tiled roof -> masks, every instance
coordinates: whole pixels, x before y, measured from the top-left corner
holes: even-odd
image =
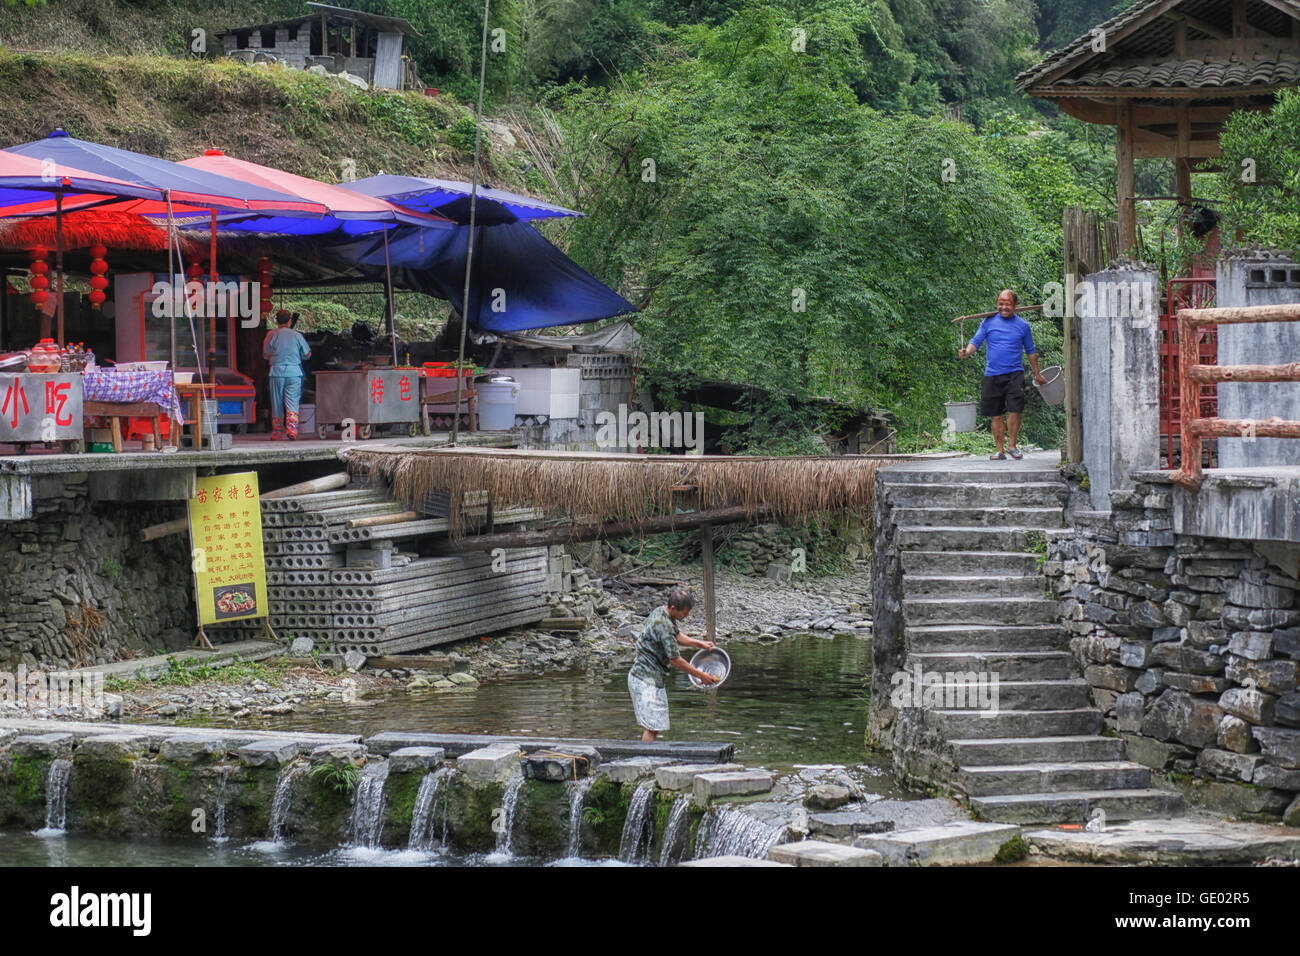
[[[1100,28],[1109,37],[1145,20],[1154,22],[1163,11],[1164,0],[1139,0],[1130,7],[1084,34],[1060,49],[1050,54],[1033,67],[1019,74],[1016,81],[1016,88],[1023,91],[1039,85],[1050,75],[1074,61],[1083,62],[1090,58],[1095,29]],[[1214,80],[1207,79],[1201,83],[1164,80],[1148,83],[1138,82],[1114,84],[1119,85],[1180,85],[1193,87],[1216,85]],[[1300,0],[1267,0],[1275,12],[1278,7],[1284,7],[1300,18]],[[1117,65],[1091,71],[1083,76],[1108,76],[1113,69],[1123,73],[1141,67],[1141,63],[1128,66]],[[1108,82],[1085,82],[1083,77],[1057,79],[1051,84],[1112,85]],[[1175,4],[1171,9],[1176,11],[1183,6],[1194,9],[1203,5],[1193,1]],[[1233,68],[1233,64],[1226,61],[1217,64],[1226,70]],[[1253,64],[1237,64],[1243,69],[1253,68]],[[1241,81],[1230,79],[1222,82],[1234,85]],[[1153,69],[1167,64],[1146,64]],[[1136,32],[1140,34],[1145,27],[1138,27]],[[1273,83],[1287,82],[1277,78]],[[1180,61],[1171,61],[1176,67]]]
[[[1188,88],[1273,86],[1300,82],[1300,57],[1278,54],[1245,61],[1165,60],[1157,62],[1119,63],[1061,78],[1051,85],[1058,87],[1082,86],[1119,88],[1126,87],[1179,87]]]

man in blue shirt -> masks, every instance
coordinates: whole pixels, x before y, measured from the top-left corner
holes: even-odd
[[[263,344],[263,355],[270,364],[269,389],[272,406],[272,440],[281,440],[286,433],[289,440],[296,440],[298,432],[299,410],[304,372],[302,362],[312,354],[305,337],[291,327],[291,314],[282,308],[276,314],[277,328],[268,332]],[[286,431],[281,430],[286,425]]]
[[[981,391],[980,414],[992,417],[992,430],[997,449],[994,460],[1005,460],[1008,454],[1014,459],[1024,458],[1016,445],[1025,401],[1024,374],[1022,352],[1027,354],[1038,385],[1046,384],[1046,379],[1039,370],[1038,359],[1029,323],[1014,313],[1018,300],[1014,290],[1007,289],[998,294],[998,312],[983,321],[970,343],[958,351],[959,359],[970,358],[987,340],[986,366]],[[1009,442],[1004,452],[1004,443],[1008,438]]]

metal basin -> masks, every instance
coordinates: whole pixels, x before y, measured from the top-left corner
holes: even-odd
[[[721,648],[716,646],[712,650],[704,649],[699,650],[691,659],[690,664],[694,667],[709,674],[721,678],[717,684],[707,685],[700,681],[693,675],[688,675],[693,686],[702,689],[713,689],[720,686],[728,678],[731,668],[731,662],[728,654]]]

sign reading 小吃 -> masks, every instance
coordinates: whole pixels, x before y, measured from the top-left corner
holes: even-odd
[[[195,494],[189,501],[189,520],[200,625],[247,618],[265,617],[269,615],[257,473],[248,472],[197,478]]]

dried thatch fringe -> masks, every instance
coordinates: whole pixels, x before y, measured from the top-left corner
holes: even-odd
[[[753,515],[765,507],[779,520],[789,523],[827,514],[857,512],[871,520],[876,472],[880,465],[900,460],[903,456],[788,457],[784,458],[644,455],[594,455],[430,449],[412,452],[350,451],[347,464],[352,473],[389,484],[395,496],[409,508],[419,509],[433,491],[449,494],[451,535],[459,539],[464,530],[461,505],[466,493],[487,490],[496,507],[534,507],[550,512],[566,512],[579,524],[597,525],[615,521],[635,522],[672,513],[675,506],[702,509],[741,506]],[[672,491],[674,486],[695,485],[693,498]]]

